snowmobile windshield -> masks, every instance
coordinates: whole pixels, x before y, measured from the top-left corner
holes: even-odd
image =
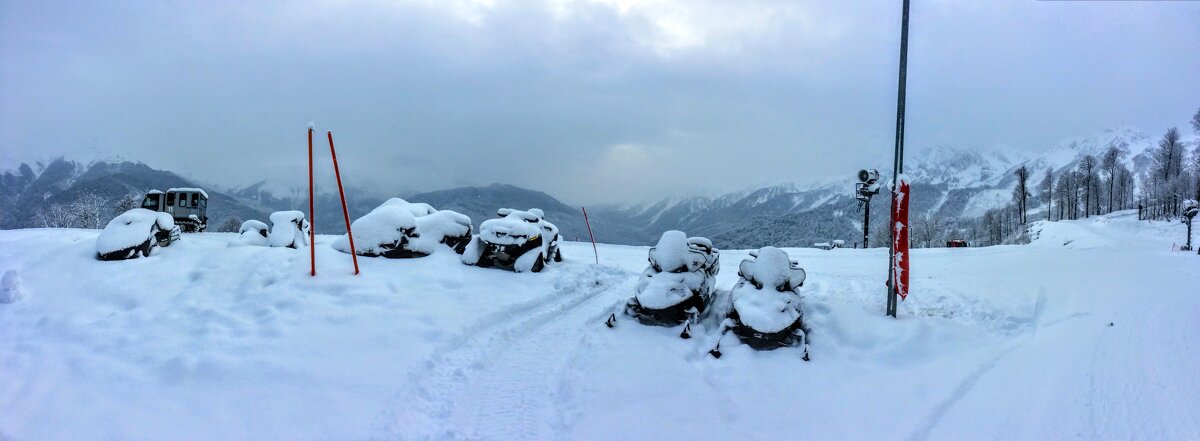
[[[785,252],[773,247],[765,247],[758,251],[756,258],[743,260],[739,266],[739,272],[742,277],[751,282],[760,289],[765,286],[770,286],[779,291],[790,291],[803,285],[806,275],[805,271],[789,258]]]

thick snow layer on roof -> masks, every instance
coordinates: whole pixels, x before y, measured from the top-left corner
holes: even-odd
[[[207,199],[209,197],[206,192],[202,189],[198,188],[171,188],[166,191],[169,192],[197,192]]]
[[[152,226],[157,222],[159,229],[164,230],[169,230],[175,227],[173,219],[170,214],[152,211],[140,208],[134,208],[116,217],[109,222],[96,239],[96,249],[98,253],[104,254],[139,245],[148,240],[152,235]]]
[[[295,247],[306,246],[308,242],[308,232],[309,224],[305,219],[304,213],[297,211],[279,211],[271,214],[270,217],[272,224],[269,236],[269,245],[272,247]]]
[[[162,194],[165,192],[158,190],[154,189],[147,192],[147,194]]]

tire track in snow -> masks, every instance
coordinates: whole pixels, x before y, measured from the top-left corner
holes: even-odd
[[[398,395],[376,421],[381,438],[411,440],[555,439],[571,425],[574,394],[568,376],[575,374],[571,368],[583,362],[582,351],[589,345],[586,334],[579,334],[589,324],[599,323],[611,311],[601,294],[628,278],[626,272],[604,267],[562,268],[567,271],[556,274],[554,293],[490,314],[437,348],[431,357],[409,375],[409,388]]]

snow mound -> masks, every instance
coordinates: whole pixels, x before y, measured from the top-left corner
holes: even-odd
[[[379,206],[378,208],[389,207],[400,207],[409,211],[413,217],[419,217],[428,215],[436,212],[437,210],[427,203],[419,203],[409,202],[400,198],[390,198]]]
[[[353,233],[355,251],[359,254],[376,254],[384,252],[383,245],[397,245],[404,241],[406,236],[415,235],[417,225],[416,220],[407,207],[398,205],[386,203],[351,223],[351,229]],[[351,252],[347,234],[337,238],[332,245],[334,249],[347,253]]]
[[[170,230],[175,227],[173,218],[170,214],[139,208],[134,208],[112,219],[96,239],[96,251],[101,254],[105,254],[139,245],[150,239],[153,225],[157,223],[159,230]]]
[[[239,235],[234,241],[230,243],[230,246],[267,246],[269,243],[268,235],[269,229],[265,223],[257,220],[248,220],[243,222],[239,230]]]
[[[18,270],[7,270],[0,279],[0,304],[11,304],[23,299],[25,296]]]
[[[457,237],[467,235],[471,230],[471,221],[469,217],[458,212],[447,210],[438,210],[425,216],[416,218],[417,231],[421,235],[413,241],[414,250],[430,253],[441,247],[442,240],[447,237]]]
[[[272,224],[269,236],[269,245],[272,247],[285,247],[296,248],[308,245],[308,233],[310,225],[305,219],[305,215],[299,211],[279,211],[271,214],[270,217]]]

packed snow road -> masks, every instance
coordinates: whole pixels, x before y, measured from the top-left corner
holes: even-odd
[[[591,244],[563,243],[564,262],[535,275],[464,266],[448,251],[417,259],[359,258],[363,274],[353,277],[349,255],[332,250],[333,236],[317,237],[318,277],[308,277],[308,250],[227,246],[235,234],[194,233],[144,259],[102,263],[94,258],[95,230],[0,230],[0,266],[6,290],[25,297],[0,308],[0,439],[348,439],[454,440],[665,439],[1200,439],[1200,295],[1200,255],[1169,251],[1183,237],[1181,224],[1136,222],[1129,212],[1087,220],[1035,225],[1033,245],[914,251],[912,293],[895,320],[882,316],[886,250],[787,250],[807,271],[805,317],[811,329],[811,361],[804,362],[798,350],[754,351],[726,336],[720,360],[706,355],[717,337],[711,320],[683,341],[677,328],[647,327],[625,319],[609,330],[603,319],[632,294],[635,280],[646,264],[646,247],[600,246],[601,266],[593,266]],[[722,251],[717,297],[726,296],[746,251]]]

